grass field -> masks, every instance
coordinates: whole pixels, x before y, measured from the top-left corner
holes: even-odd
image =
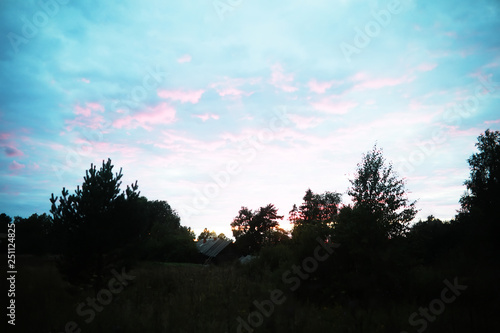
[[[409,315],[418,310],[420,304],[405,303],[395,304],[381,302],[365,307],[342,305],[321,306],[302,299],[279,283],[271,271],[254,273],[252,266],[229,265],[223,266],[207,266],[191,264],[170,264],[151,262],[143,262],[126,274],[134,276],[121,291],[116,293],[90,316],[92,306],[86,305],[87,299],[96,297],[93,288],[77,288],[62,280],[53,260],[47,257],[19,256],[18,261],[18,270],[16,290],[17,314],[15,332],[92,332],[335,332],[399,332],[405,329],[409,332],[418,331],[407,324]],[[450,305],[434,322],[429,322],[426,332],[473,332],[477,320],[483,320],[466,305],[467,297],[463,296],[465,301]],[[259,312],[254,302],[261,304],[270,299],[272,290],[282,290],[284,302]],[[81,303],[85,313],[76,311]],[[249,317],[255,326],[248,324]],[[242,322],[247,322],[247,329]],[[267,311],[267,316],[261,314]]]

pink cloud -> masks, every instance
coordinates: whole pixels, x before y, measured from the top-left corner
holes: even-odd
[[[159,90],[158,92],[158,96],[165,99],[170,99],[175,101],[179,101],[182,103],[190,102],[190,103],[194,104],[198,103],[205,90],[200,89],[202,90],[185,91],[179,90]]]
[[[11,137],[11,134],[9,133],[0,133],[0,140],[6,140]]]
[[[236,88],[227,88],[225,89],[217,89],[218,92],[220,96],[224,97],[225,96],[239,97],[244,96],[249,96],[253,94],[255,92],[246,92]]]
[[[184,55],[177,59],[177,60],[179,63],[183,63],[190,62],[192,59],[191,55],[187,54]]]
[[[337,102],[332,100],[332,98],[324,98],[317,102],[312,102],[311,104],[316,110],[325,112],[333,114],[345,114],[349,112],[353,108],[359,104],[357,102],[349,101],[341,101]]]
[[[360,81],[364,80],[368,78],[368,74],[364,72],[359,72],[350,78],[353,81]]]
[[[85,113],[84,117],[79,116],[74,119],[70,120],[66,120],[65,123],[68,125],[64,128],[69,132],[71,131],[76,127],[85,127],[93,129],[97,129],[101,127],[104,122],[104,117],[99,115],[91,117],[85,115],[88,113]]]
[[[79,105],[76,105],[75,108],[75,114],[78,115],[82,115],[86,117],[90,116],[91,114],[91,109],[89,108],[83,108]]]
[[[285,74],[281,65],[280,64],[276,64],[271,67],[271,78],[269,82],[276,87],[286,92],[293,92],[298,90],[298,88],[291,85],[290,85],[294,80],[294,75],[292,74]]]
[[[75,114],[78,115],[83,115],[84,117],[88,117],[91,115],[92,111],[97,111],[104,112],[104,107],[98,103],[89,102],[91,103],[86,103],[86,107],[81,107],[80,105],[76,105],[75,108]]]
[[[405,76],[398,78],[388,78],[372,79],[364,80],[364,81],[360,83],[355,85],[353,88],[354,91],[357,91],[369,89],[380,89],[386,87],[394,86],[402,84],[408,82],[412,82],[413,78],[409,79]]]
[[[338,83],[336,81],[332,81],[320,82],[316,81],[316,79],[313,79],[309,81],[308,84],[310,91],[320,94],[324,93],[327,89],[331,88],[334,83]]]
[[[90,84],[90,80],[86,78],[81,78],[80,81],[88,84],[89,82]]]
[[[250,96],[255,92],[247,92],[239,88],[237,88],[246,84],[254,85],[260,81],[260,78],[238,79],[240,78],[233,79],[225,77],[223,81],[218,82],[210,84],[210,87],[215,89],[220,96],[225,97],[229,97],[240,98],[243,96]]]
[[[194,115],[192,116],[200,119],[204,122],[211,118],[212,119],[218,120],[219,119],[219,115],[215,114],[210,114],[207,113],[199,115]]]
[[[10,146],[5,146],[4,149],[6,155],[10,157],[19,156],[23,156],[24,154],[23,152],[14,147]]]
[[[93,110],[104,112],[105,109],[104,108],[101,104],[93,102],[89,102],[91,103],[86,103],[87,107],[88,107]]]
[[[149,125],[162,124],[169,124],[175,122],[176,118],[175,119],[176,110],[172,107],[166,103],[162,103],[154,107],[150,108],[146,111],[138,113],[137,114],[118,119],[112,125],[117,128],[135,128],[140,126],[147,130],[151,130],[153,128]]]
[[[426,63],[419,65],[417,68],[417,70],[422,71],[430,71],[437,67],[437,64],[435,63]]]
[[[15,160],[9,165],[9,169],[12,170],[19,170],[25,168],[25,165],[17,162]]]

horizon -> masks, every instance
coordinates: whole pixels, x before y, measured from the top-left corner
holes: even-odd
[[[499,102],[500,66],[499,40],[496,31],[500,31],[499,4],[493,0],[470,4],[445,1],[428,5],[418,1],[311,1],[306,5],[294,0],[283,4],[245,1],[221,1],[169,3],[128,1],[112,5],[94,1],[83,4],[56,0],[43,2],[3,2],[0,8],[2,89],[0,93],[0,213],[23,217],[50,212],[50,193],[59,196],[63,186],[73,193],[92,163],[98,166],[110,157],[116,172],[123,168],[122,186],[138,181],[140,194],[151,200],[166,200],[180,215],[182,225],[191,227],[197,236],[205,227],[232,238],[230,224],[242,205],[255,210],[272,202],[284,218],[281,225],[288,230],[286,221],[293,204],[300,205],[308,187],[315,193],[341,192],[343,204],[351,202],[346,192],[358,164],[374,144],[383,149],[385,158],[406,181],[410,201],[418,200],[415,222],[430,215],[445,221],[454,218],[469,175],[467,160],[476,150],[477,137],[487,129],[500,130]]]

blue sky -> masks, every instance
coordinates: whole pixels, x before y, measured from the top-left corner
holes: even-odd
[[[476,137],[487,129],[499,130],[500,52],[500,7],[497,1],[332,1],[250,1],[246,0],[78,2],[69,0],[23,1],[6,0],[0,4],[0,210],[12,216],[49,212],[51,193],[59,194],[63,186],[72,190],[82,183],[86,168],[109,157],[117,169],[123,167],[124,185],[138,180],[141,194],[152,200],[167,200],[182,216],[182,223],[199,232],[205,227],[231,235],[229,224],[243,205],[255,209],[273,202],[286,217],[294,204],[300,204],[308,187],[314,192],[335,191],[343,193],[343,202],[350,203],[345,193],[361,156],[376,144],[384,149],[384,156],[407,181],[410,200],[418,199],[419,219],[431,214],[443,219],[454,217],[469,174],[467,159],[475,150]]]

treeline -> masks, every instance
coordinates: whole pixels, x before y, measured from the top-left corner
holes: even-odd
[[[82,187],[78,186],[73,195],[64,187],[59,197],[52,194],[50,200],[52,204],[50,215],[44,214],[40,215],[34,214],[28,218],[15,217],[13,221],[16,229],[16,253],[21,254],[52,254],[56,256],[58,266],[65,279],[74,284],[92,284],[98,291],[105,276],[112,268],[131,267],[139,260],[151,260],[177,262],[194,262],[199,260],[199,255],[194,242],[195,235],[191,229],[180,224],[180,217],[166,201],[151,201],[140,195],[137,183],[129,185],[124,191],[120,190],[122,174],[121,170],[113,175],[113,166],[108,158],[98,170],[94,164],[86,173]],[[8,216],[1,213],[0,218],[4,226],[13,220]]]
[[[354,204],[342,205],[340,193],[330,192],[317,194],[308,189],[301,204],[290,211],[289,220],[294,223],[290,236],[278,229],[281,218],[272,204],[253,212],[244,206],[231,224],[237,246],[244,251],[255,254],[257,258],[246,267],[247,273],[260,281],[270,281],[282,290],[290,290],[288,297],[330,308],[338,307],[344,312],[352,311],[356,331],[398,331],[402,328],[400,309],[408,309],[404,325],[423,332],[445,309],[436,308],[436,303],[447,307],[447,319],[433,326],[433,331],[450,331],[450,323],[455,322],[453,331],[464,331],[459,325],[469,325],[477,331],[490,328],[496,317],[500,292],[497,282],[499,278],[500,247],[497,239],[500,231],[500,220],[497,206],[500,201],[500,132],[487,131],[478,138],[477,146],[478,152],[469,157],[470,177],[465,183],[467,190],[460,200],[461,207],[452,221],[441,221],[433,216],[410,225],[417,212],[416,203],[408,200],[402,179],[398,178],[377,147],[364,155],[347,192]],[[319,244],[336,248],[324,261],[314,260]],[[440,301],[444,288],[451,288],[456,292],[453,303]]]
[[[288,218],[294,226],[290,232],[281,229],[279,223],[284,218],[273,204],[253,210],[243,206],[231,223],[235,242],[232,246],[237,256],[253,255],[256,259],[239,268],[257,281],[287,290],[289,281],[300,281],[289,298],[334,308],[338,306],[359,316],[362,324],[377,308],[385,304],[395,307],[402,304],[425,304],[439,296],[445,279],[469,287],[453,306],[464,306],[471,322],[498,307],[492,300],[500,295],[496,282],[500,277],[498,266],[500,256],[497,238],[499,234],[499,215],[496,207],[500,201],[500,132],[487,130],[478,137],[477,150],[469,159],[470,177],[465,183],[467,190],[460,200],[461,207],[452,221],[442,221],[430,215],[425,221],[410,225],[417,212],[416,202],[408,200],[404,182],[384,159],[382,150],[376,146],[364,155],[356,170],[347,193],[352,198],[352,204],[343,204],[340,192],[317,193],[307,190],[301,204],[293,206]],[[165,201],[151,201],[139,194],[137,182],[121,190],[122,172],[114,173],[110,159],[98,169],[94,164],[87,171],[82,184],[71,194],[64,187],[59,197],[52,194],[50,215],[33,215],[27,219],[15,217],[17,253],[57,254],[58,265],[65,278],[75,284],[91,284],[98,290],[111,268],[129,267],[139,260],[182,262],[202,262],[194,241],[195,236],[191,229],[181,225],[177,212]],[[311,267],[311,260],[317,253],[318,245],[335,250]],[[198,236],[199,240],[218,235],[206,229]],[[1,213],[0,218],[4,225],[11,222],[11,218]],[[382,330],[392,331],[402,328],[395,324]],[[390,324],[390,318],[379,318]]]

